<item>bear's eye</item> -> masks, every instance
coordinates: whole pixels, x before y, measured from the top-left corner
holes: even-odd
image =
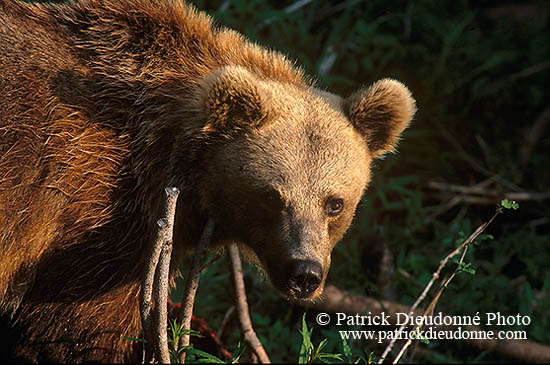
[[[263,192],[261,195],[261,202],[264,207],[273,212],[278,212],[282,210],[284,206],[284,204],[278,192],[274,190],[270,190]]]
[[[344,203],[343,199],[333,197],[328,199],[327,200],[325,204],[325,212],[328,216],[333,217],[340,215],[342,212],[344,207]]]

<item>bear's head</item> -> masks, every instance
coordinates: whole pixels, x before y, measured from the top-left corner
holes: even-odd
[[[216,236],[221,241],[235,241],[247,257],[261,266],[277,289],[288,298],[312,299],[321,294],[330,265],[332,249],[342,237],[351,223],[356,207],[370,179],[371,161],[394,149],[400,135],[409,124],[415,112],[415,102],[407,88],[396,80],[384,79],[343,99],[335,95],[310,87],[302,87],[263,79],[240,67],[224,67],[212,73],[201,82],[197,98],[204,123],[203,133],[217,135],[215,147],[208,149],[204,174],[199,184],[200,204],[216,222]]]

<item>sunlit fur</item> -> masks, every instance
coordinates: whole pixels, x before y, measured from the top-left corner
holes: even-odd
[[[162,203],[163,187],[175,184],[182,190],[177,206],[173,275],[187,249],[195,244],[209,214],[219,221],[214,247],[230,239],[238,239],[251,258],[261,263],[277,288],[284,291],[284,273],[276,270],[294,257],[311,257],[321,261],[327,274],[332,248],[348,228],[356,205],[369,179],[370,159],[392,149],[399,135],[412,118],[412,99],[401,83],[388,84],[385,94],[374,93],[377,105],[391,104],[403,116],[388,120],[385,141],[374,141],[365,122],[380,120],[368,106],[369,91],[345,100],[315,88],[284,56],[253,44],[231,30],[214,28],[209,17],[176,0],[87,0],[66,5],[39,5],[0,0],[0,258],[0,314],[14,329],[0,328],[8,339],[1,356],[32,360],[74,361],[95,360],[114,362],[127,360],[133,343],[120,336],[141,337],[138,308],[139,286]],[[286,203],[277,224],[265,227],[256,219],[252,189],[277,188]],[[341,194],[348,205],[341,217],[328,220],[319,213],[327,194]],[[399,105],[410,105],[403,114]]]

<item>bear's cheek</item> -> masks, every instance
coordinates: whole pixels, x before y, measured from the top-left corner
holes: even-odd
[[[254,215],[250,212],[251,207],[250,203],[247,199],[246,194],[238,189],[238,185],[233,184],[229,179],[220,179],[214,181],[215,189],[203,199],[207,203],[202,203],[208,211],[208,215],[216,221],[217,229],[218,233],[224,237],[219,237],[226,240],[236,240],[241,241],[247,235],[247,231],[254,223],[251,218]]]
[[[269,213],[259,208],[255,202],[240,198],[234,199],[228,199],[226,195],[225,200],[222,196],[217,199],[218,207],[213,214],[219,228],[220,235],[219,239],[225,241],[232,240],[248,246],[263,262],[265,257],[282,257],[287,256],[287,252],[283,248],[281,233],[281,219],[279,214]]]
[[[287,245],[285,245],[284,232],[281,222],[281,217],[271,215],[267,215],[261,211],[255,211],[249,218],[243,228],[242,236],[243,242],[255,252],[262,262],[273,261],[279,263],[286,260],[289,255]]]
[[[350,225],[353,218],[353,211],[349,211],[344,213],[344,214],[336,219],[329,221],[328,226],[328,231],[329,239],[331,246],[331,251],[337,243],[341,240],[348,229]]]

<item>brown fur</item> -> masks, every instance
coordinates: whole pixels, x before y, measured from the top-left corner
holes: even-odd
[[[231,30],[214,28],[210,18],[175,0],[87,0],[67,5],[36,5],[0,0],[0,220],[2,227],[0,234],[0,313],[13,331],[14,346],[3,354],[28,360],[80,361],[85,360],[124,361],[132,344],[120,335],[140,337],[138,294],[147,251],[155,231],[155,221],[159,218],[164,186],[177,184],[182,191],[177,209],[173,272],[184,254],[197,240],[206,218],[212,215],[219,223],[215,239],[218,246],[229,240],[238,240],[251,258],[261,264],[276,287],[285,293],[283,263],[296,258],[309,258],[323,263],[323,283],[330,264],[330,252],[351,222],[355,207],[369,179],[370,160],[392,149],[401,131],[410,123],[415,105],[406,88],[395,81],[384,81],[345,100],[314,88],[285,57],[250,43]],[[327,195],[341,195],[347,207],[339,217],[328,218],[321,213]],[[277,195],[278,211],[265,207],[265,190]]]

